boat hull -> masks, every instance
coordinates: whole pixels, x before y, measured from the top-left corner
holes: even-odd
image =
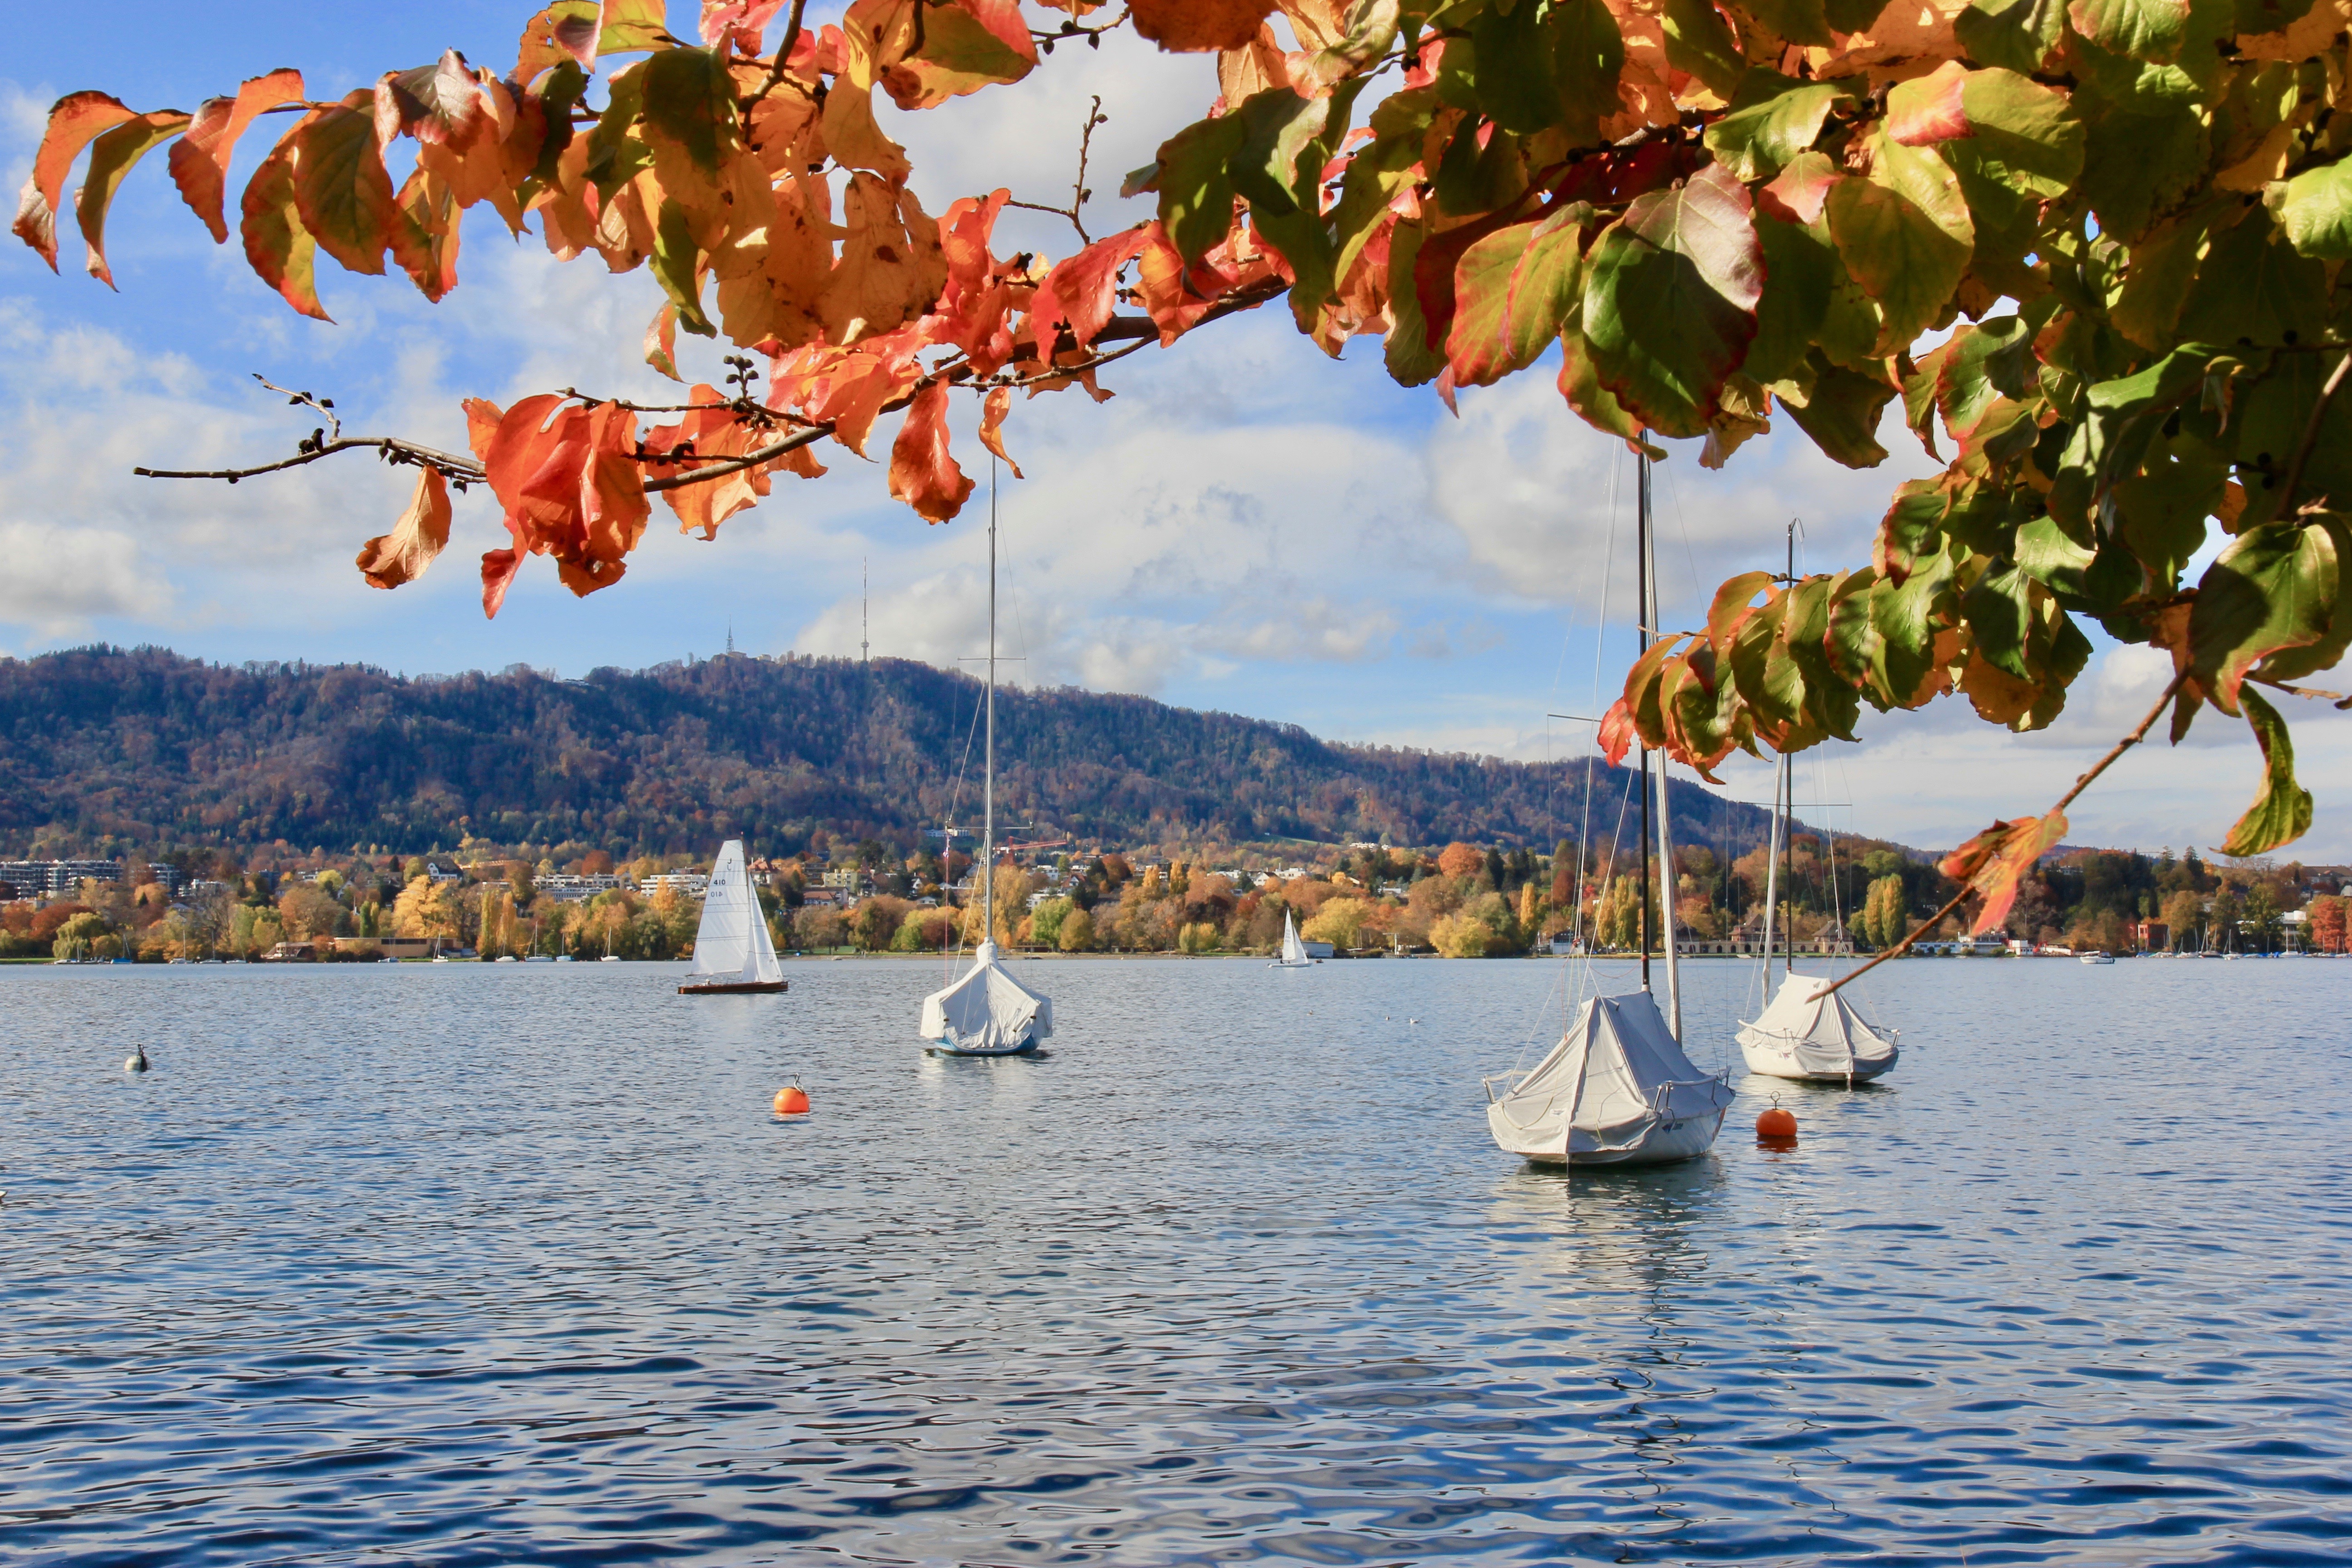
[[[678,994],[689,995],[750,994],[776,994],[789,990],[789,981],[780,980],[772,982],[727,982],[698,984],[686,984],[678,986]]]
[[[1013,1046],[994,1048],[961,1047],[941,1039],[926,1046],[927,1054],[940,1056],[987,1058],[1027,1056],[1034,1055],[1039,1050],[1039,1042],[1034,1038],[1028,1038]]]
[[[1716,1142],[1728,1108],[1654,1125],[1632,1145],[1621,1148],[1588,1150],[1545,1148],[1506,1148],[1532,1164],[1555,1167],[1633,1166],[1678,1163],[1706,1153]]]
[[[1752,1074],[1804,1081],[1842,1084],[1870,1081],[1893,1069],[1900,1053],[1891,1053],[1882,1060],[1855,1060],[1850,1070],[1821,1071],[1803,1066],[1793,1051],[1774,1046],[1755,1044],[1742,1038],[1740,1047],[1747,1068]]]

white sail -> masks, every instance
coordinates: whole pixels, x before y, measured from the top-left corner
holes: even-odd
[[[1738,1037],[1752,1069],[1784,1076],[1867,1079],[1893,1068],[1899,1054],[1895,1040],[1882,1036],[1849,1005],[1843,992],[1820,994],[1830,982],[1821,977],[1790,973],[1760,1017],[1742,1027]]]
[[[976,951],[974,965],[950,985],[925,998],[919,1027],[922,1037],[958,1051],[977,1054],[1009,1053],[1053,1035],[1050,1000],[1030,991],[1003,969],[994,942],[983,942]]]
[[[1622,994],[1587,1001],[1553,1051],[1488,1105],[1490,1130],[1501,1148],[1530,1159],[1553,1162],[1629,1163],[1687,1158],[1710,1147],[1734,1095],[1722,1078],[1703,1073],[1675,1042],[1649,992]]]
[[[726,841],[709,876],[692,961],[691,980],[750,981],[782,977],[770,947],[765,960],[772,973],[762,973],[754,955],[753,932],[756,927],[765,947],[764,921],[751,890],[741,840]]]
[[[1287,967],[1305,966],[1312,962],[1298,934],[1292,912],[1286,910],[1284,933],[1281,952],[1280,965]]]

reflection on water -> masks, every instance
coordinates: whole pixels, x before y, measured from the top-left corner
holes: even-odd
[[[679,998],[654,966],[0,970],[0,1510],[10,1551],[33,1563],[2336,1563],[2352,1556],[2352,1380],[2341,1362],[2347,1208],[2336,1083],[2352,965],[1921,962],[1872,975],[1874,1003],[1906,1031],[1898,1075],[1868,1092],[1748,1081],[1713,1156],[1663,1169],[1539,1170],[1508,1162],[1486,1140],[1477,1082],[1557,1025],[1551,963],[1039,963],[1059,1033],[1043,1059],[930,1058],[909,1037],[933,964],[797,964],[784,997]],[[1686,965],[1695,1059],[1727,1066],[1745,968]],[[1743,1132],[1774,1093],[1801,1118],[1797,1149],[1762,1152]],[[797,1073],[815,1101],[805,1121],[769,1115],[774,1088]],[[144,1079],[115,1070],[133,1040],[157,1062]]]

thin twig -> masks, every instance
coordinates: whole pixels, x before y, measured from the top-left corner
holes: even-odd
[[[2063,811],[2127,750],[2140,742],[2173,700],[2188,677],[2186,668],[2176,674],[2140,723],[2082,775],[2052,811]],[[1900,956],[1948,916],[1975,890],[1972,884],[1965,883],[1948,902],[1895,943],[1857,969],[1809,997],[1815,1001],[1828,996],[1888,960]]]
[[[1067,209],[1016,200],[1008,200],[1007,205],[1063,217],[1071,223],[1078,234],[1083,245],[1092,245],[1092,240],[1081,219],[1082,207],[1092,195],[1086,184],[1092,132],[1097,127],[1107,122],[1107,116],[1100,114],[1101,98],[1094,95],[1083,130],[1072,204]]]
[[[330,441],[293,458],[249,468],[198,471],[152,469],[142,467],[131,470],[138,477],[179,479],[219,479],[234,484],[245,479],[299,467],[340,452],[366,448],[382,449],[395,461],[413,462],[436,468],[448,478],[467,483],[483,482],[488,477],[480,465],[470,458],[459,457],[394,437],[352,437]]]
[[[788,17],[784,37],[775,53],[769,78],[743,107],[743,115],[747,121],[751,113],[784,79],[789,60],[802,33],[805,0],[793,0]]]
[[[2287,473],[2284,486],[2275,516],[2293,516],[2295,493],[2309,457],[2315,445],[2328,407],[2352,365],[2352,350],[2347,350],[2325,383],[2313,409]]]

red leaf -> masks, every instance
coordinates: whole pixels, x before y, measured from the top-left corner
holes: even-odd
[[[1972,137],[1973,132],[1961,100],[1969,72],[1958,60],[1948,60],[1932,74],[1896,84],[1889,92],[1886,129],[1891,140],[1908,146],[1932,145],[1945,141]]]
[[[1626,700],[1621,696],[1604,715],[1599,729],[1598,740],[1606,760],[1612,765],[1620,764],[1638,738],[1633,716]]]
[[[699,26],[700,35],[706,44],[720,45],[731,37],[745,53],[761,53],[764,30],[782,6],[782,0],[703,0]]]
[[[957,515],[974,487],[950,456],[946,415],[950,395],[943,384],[934,382],[917,393],[893,445],[888,490],[931,523],[945,522]]]
[[[465,400],[462,406],[467,419],[469,446],[478,459],[486,461],[490,445],[504,416],[498,405],[485,399],[470,398]]]
[[[1009,413],[1011,395],[1010,387],[999,386],[991,390],[984,398],[983,416],[979,434],[983,446],[1007,466],[1015,479],[1024,478],[1017,463],[1011,459],[1003,444],[1002,426]]]
[[[1948,855],[1938,867],[1945,876],[1966,883],[1984,900],[1971,930],[1979,933],[2000,925],[2014,904],[2020,880],[2064,832],[2068,823],[2062,810],[2053,810],[2045,817],[2000,821]]]
[[[452,513],[446,480],[438,468],[420,468],[417,489],[409,507],[392,531],[366,542],[355,563],[371,585],[388,590],[420,577],[448,542]]]
[[[11,230],[57,269],[56,217],[65,176],[80,151],[98,135],[135,117],[132,111],[112,96],[94,91],[81,91],[66,96],[54,105],[29,177],[21,194],[20,207]]]
[[[1139,255],[1150,242],[1149,230],[1140,226],[1093,244],[1055,266],[1040,284],[1031,308],[1030,326],[1041,353],[1050,356],[1055,346],[1055,333],[1066,323],[1079,347],[1090,345],[1108,322],[1115,307],[1117,279],[1127,262]]]
[[[211,98],[201,106],[186,133],[170,148],[167,157],[168,169],[187,205],[210,229],[217,244],[227,238],[224,210],[226,178],[236,142],[255,117],[266,110],[304,99],[301,73],[290,68],[282,68],[244,82],[234,98]]]
[[[1272,0],[1135,0],[1131,13],[1139,35],[1158,44],[1165,52],[1202,52],[1245,47],[1276,6]]]
[[[487,618],[495,618],[520,568],[522,555],[516,549],[504,549],[487,552],[482,556],[483,604]]]

